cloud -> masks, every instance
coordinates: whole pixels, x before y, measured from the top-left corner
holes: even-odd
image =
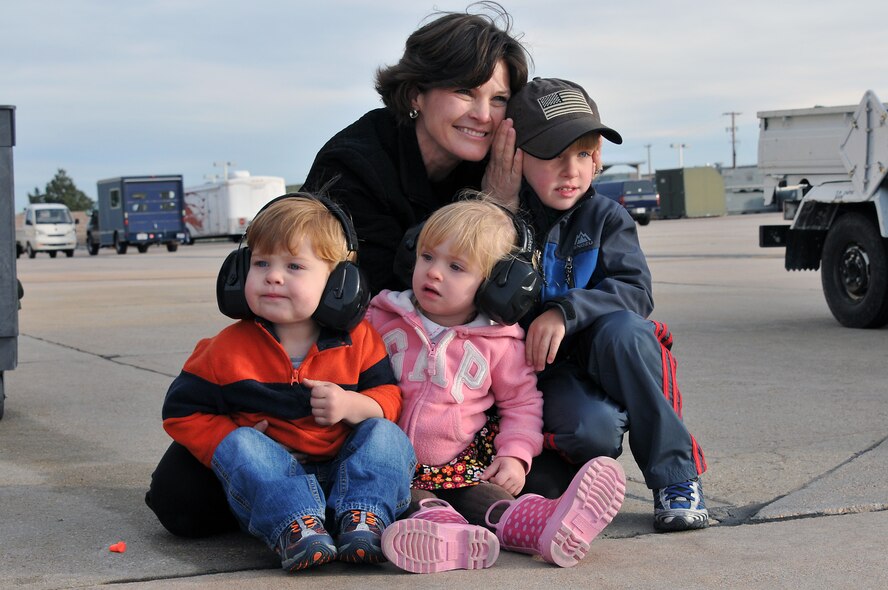
[[[17,210],[24,206],[27,192],[46,184],[59,168],[65,168],[81,190],[94,197],[96,179],[127,174],[182,173],[188,186],[202,183],[215,161],[232,161],[255,174],[279,175],[291,183],[301,182],[318,148],[334,133],[380,103],[372,86],[375,69],[398,60],[407,36],[435,10],[464,10],[466,2],[442,2],[333,0],[321,3],[216,0],[117,2],[109,0],[35,0],[7,5],[0,28],[0,103],[16,105],[17,143],[14,152]],[[883,32],[888,3],[865,0],[843,8],[825,0],[773,2],[710,0],[612,2],[563,0],[549,3],[523,0],[506,3],[535,61],[535,75],[565,77],[585,85],[601,107],[604,120],[624,134],[624,146],[606,146],[606,161],[647,161],[648,144],[654,166],[675,167],[679,158],[671,143],[686,143],[685,165],[731,162],[730,111],[736,112],[738,163],[755,164],[759,110],[856,103],[869,87],[886,100],[888,93],[876,56],[888,54],[888,43]]]

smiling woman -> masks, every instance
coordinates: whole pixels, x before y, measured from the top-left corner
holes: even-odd
[[[498,3],[486,2],[472,5],[466,13],[439,13],[437,17],[410,35],[398,64],[377,70],[376,88],[386,107],[372,110],[329,140],[319,151],[302,188],[318,192],[330,180],[337,179],[328,190],[331,198],[344,206],[352,214],[361,249],[360,266],[366,271],[373,293],[386,288],[402,288],[392,270],[397,247],[405,231],[457,196],[462,189],[484,189],[504,200],[517,193],[520,182],[520,155],[516,156],[511,122],[504,118],[508,98],[527,83],[528,57],[524,48],[511,34],[511,17]]]

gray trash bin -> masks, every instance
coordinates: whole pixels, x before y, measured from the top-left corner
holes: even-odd
[[[17,280],[15,248],[15,213],[14,200],[13,147],[15,143],[15,106],[0,106],[0,419],[3,415],[5,398],[4,371],[13,370],[17,363],[17,350],[19,287]]]

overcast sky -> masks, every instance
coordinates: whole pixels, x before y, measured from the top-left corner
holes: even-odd
[[[35,188],[42,190],[60,167],[66,170],[80,189],[95,199],[97,180],[122,175],[183,174],[186,186],[195,186],[223,170],[213,164],[227,162],[254,175],[283,176],[288,184],[302,182],[317,150],[333,134],[381,102],[372,87],[375,69],[398,61],[407,36],[434,10],[465,10],[467,2],[416,0],[235,1],[231,0],[30,0],[4,2],[0,12],[0,104],[16,106],[16,144],[14,151],[16,211],[20,211]],[[888,101],[885,57],[888,53],[888,2],[872,0],[827,1],[821,0],[621,0],[503,0],[535,62],[532,75],[567,78],[583,84],[597,102],[604,122],[622,133],[624,146],[605,145],[604,162],[641,161],[646,172],[649,149],[653,169],[678,167],[680,151],[669,146],[682,143],[684,165],[731,164],[731,118],[723,113],[736,112],[737,165],[755,164],[759,110],[858,103],[867,88]]]

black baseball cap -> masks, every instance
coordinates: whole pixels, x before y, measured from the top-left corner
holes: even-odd
[[[597,105],[580,85],[561,79],[536,77],[509,99],[506,116],[512,119],[516,133],[517,147],[536,158],[547,160],[555,158],[581,136],[591,132],[598,132],[612,143],[621,144],[623,139],[618,132],[602,124]]]

